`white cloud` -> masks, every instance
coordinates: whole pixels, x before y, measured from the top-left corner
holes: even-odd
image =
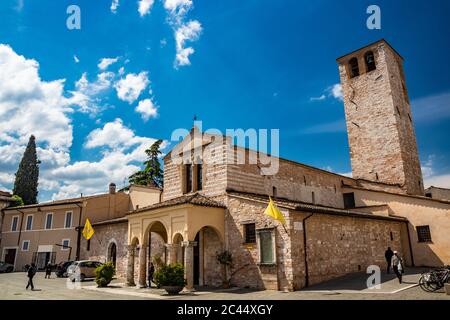
[[[343,101],[343,92],[341,84],[334,84],[330,89],[331,94],[333,98]]]
[[[176,52],[175,67],[190,65],[189,56],[196,51],[191,47],[184,48],[186,41],[194,41],[198,39],[201,33],[202,29],[201,24],[196,20],[190,21],[186,24],[182,25],[176,29],[175,33],[176,47]]]
[[[152,7],[154,3],[154,0],[139,0],[138,5],[138,11],[141,17],[147,14],[149,14]]]
[[[116,13],[117,11],[118,6],[119,8],[119,0],[112,0],[111,6],[110,8],[111,12]]]
[[[73,56],[75,63],[79,63],[80,62],[79,58],[75,55]]]
[[[142,92],[150,83],[148,76],[148,72],[144,71],[138,74],[134,74],[130,73],[126,77],[121,79],[114,84],[114,86],[116,89],[118,98],[131,104],[139,97]]]
[[[431,186],[443,188],[449,188],[450,190],[450,174],[445,174],[441,175],[437,175],[425,178],[424,177],[424,181],[425,187],[429,187]]]
[[[166,46],[167,44],[167,40],[164,38],[160,40],[160,47],[162,48]]]
[[[416,99],[411,102],[411,106],[414,119],[419,123],[431,123],[442,120],[450,118],[450,92],[444,93],[428,96]]]
[[[170,20],[170,23],[175,24],[180,24],[185,15],[192,9],[193,5],[193,4],[192,0],[164,0],[164,8],[168,11]]]
[[[124,67],[121,67],[118,72],[119,75],[123,75],[125,72],[125,71]]]
[[[147,121],[151,118],[156,118],[158,114],[157,111],[157,107],[156,107],[151,99],[144,99],[146,100],[141,100],[135,110],[136,112],[140,113],[143,120]]]
[[[300,131],[301,134],[316,134],[331,133],[346,132],[346,124],[344,119],[340,120],[338,120],[320,124],[305,128]]]
[[[101,70],[105,70],[111,65],[117,62],[118,61],[118,57],[114,58],[102,58],[99,63],[98,66],[99,69]]]
[[[310,101],[322,101],[326,99],[326,97],[323,93],[321,96],[317,97],[312,97],[311,96]]]
[[[434,164],[435,155],[429,155],[426,161],[422,164],[421,168],[423,177],[425,179],[432,177],[434,174],[433,164]]]

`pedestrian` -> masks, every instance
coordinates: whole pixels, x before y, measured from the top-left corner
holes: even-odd
[[[387,274],[390,274],[390,270],[392,258],[394,254],[394,253],[389,246],[385,252],[385,257],[387,264]]]
[[[28,279],[28,283],[26,287],[26,291],[31,285],[31,290],[33,291],[34,289],[33,278],[36,273],[36,267],[34,263],[33,262],[29,268],[28,267],[27,275]]]
[[[152,287],[153,277],[155,270],[154,266],[152,262],[150,262],[150,264],[148,274],[148,280],[149,284],[148,287],[150,288]]]
[[[52,264],[51,266],[50,262],[48,262],[45,268],[45,278],[49,277],[47,278],[50,279],[52,270]]]
[[[394,250],[394,254],[392,258],[392,266],[393,270],[396,275],[398,279],[400,284],[402,283],[402,275],[404,272],[404,266],[403,261],[398,252]]]

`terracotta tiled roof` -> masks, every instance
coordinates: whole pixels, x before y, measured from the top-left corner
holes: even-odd
[[[348,216],[355,217],[373,219],[390,220],[403,221],[407,221],[407,219],[403,217],[395,216],[384,216],[376,215],[364,212],[360,212],[356,211],[324,206],[316,205],[304,202],[298,201],[293,201],[285,199],[279,198],[273,198],[274,203],[279,207],[280,207],[296,211],[304,211],[314,213]],[[268,203],[269,199],[268,195],[263,195],[243,192],[231,190],[227,190],[227,193],[230,195],[239,197],[255,201]]]
[[[185,204],[190,204],[200,206],[210,207],[225,208],[224,205],[212,199],[202,195],[198,193],[189,194],[185,195],[146,207],[140,208],[129,213],[131,214],[167,207]]]
[[[71,204],[80,203],[86,200],[106,195],[105,194],[101,194],[101,195],[88,196],[82,197],[65,199],[39,203],[37,204],[28,205],[13,207],[7,208],[3,210],[8,210],[25,209],[43,207],[60,205]]]

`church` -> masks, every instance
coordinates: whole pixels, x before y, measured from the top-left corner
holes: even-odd
[[[246,159],[258,158],[257,151],[234,145],[230,137],[202,133],[196,127],[164,157],[164,189],[132,185],[128,192],[115,192],[115,185],[110,185],[110,197],[120,196],[130,204],[104,219],[91,219],[95,233],[94,240],[79,239],[77,258],[115,262],[118,277],[123,277],[130,286],[145,287],[149,263],[181,263],[185,266],[186,291],[201,286],[221,287],[225,284],[240,287],[292,291],[351,273],[365,272],[368,266],[377,265],[384,270],[386,265],[384,253],[388,246],[403,256],[407,266],[440,266],[450,263],[450,198],[447,192],[425,192],[403,66],[403,58],[387,41],[380,40],[337,59],[343,94],[352,169],[352,178],[278,157],[278,173],[270,175],[265,174],[262,163],[236,162],[237,152]],[[284,225],[264,214],[270,196],[287,221]],[[231,264],[226,267],[219,262],[218,255],[226,256]],[[83,216],[90,216],[86,208]],[[182,157],[181,163],[174,160]]]
[[[450,198],[433,198],[425,194],[411,110],[403,67],[403,58],[387,41],[380,40],[337,59],[343,93],[353,178],[347,177],[279,157],[279,169],[276,175],[265,175],[258,164],[236,164],[234,151],[239,150],[247,157],[256,156],[256,151],[235,146],[229,137],[223,137],[211,148],[211,143],[216,137],[200,133],[196,127],[164,157],[164,190],[153,189],[155,202],[146,206],[137,206],[122,218],[98,223],[94,225],[99,237],[120,239],[121,254],[117,258],[118,268],[130,285],[146,286],[148,263],[157,259],[167,263],[184,263],[188,290],[198,286],[220,286],[228,280],[233,286],[277,290],[295,290],[350,273],[364,271],[371,265],[385,266],[384,252],[388,246],[400,252],[409,266],[438,266],[450,263]],[[285,226],[263,214],[271,196],[287,221]],[[185,156],[182,164],[173,162],[175,152],[179,156],[186,150],[193,151],[194,145],[200,148],[201,159]],[[232,265],[227,269],[218,262],[217,255],[224,252],[230,254]],[[107,252],[107,248],[91,248],[85,257],[106,258],[100,253]]]

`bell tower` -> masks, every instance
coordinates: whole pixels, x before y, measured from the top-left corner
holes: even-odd
[[[415,133],[403,68],[403,58],[384,39],[376,42],[337,59],[344,98],[344,103],[351,159],[353,178],[367,180],[389,184],[399,184],[406,194],[424,195],[423,179],[419,159]]]

